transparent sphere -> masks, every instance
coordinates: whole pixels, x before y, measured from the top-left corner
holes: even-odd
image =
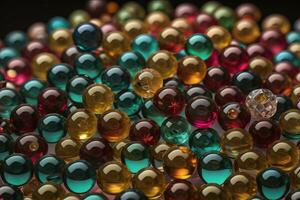
[[[109,55],[113,57],[117,57],[119,56],[126,51],[127,51],[130,49],[130,45],[129,41],[130,41],[125,34],[121,32],[116,31],[108,34],[107,34],[103,40],[102,45],[105,52]]]
[[[235,25],[234,24],[232,32],[234,38],[243,43],[248,44],[254,42],[258,39],[260,35],[260,31],[258,26],[255,21],[248,19],[242,19],[238,21],[237,21]]]
[[[291,26],[289,21],[285,16],[278,14],[273,14],[271,15],[270,15],[263,20],[262,25],[263,30],[275,29],[276,30],[280,31],[281,33],[285,34],[289,32]]]
[[[300,113],[299,109],[291,109],[281,114],[279,121],[281,129],[282,127],[283,135],[286,137],[292,139],[300,139]]]
[[[31,63],[33,75],[42,80],[47,80],[47,71],[54,65],[59,63],[59,59],[53,54],[49,53],[41,53],[37,55],[32,59],[32,63]]]
[[[232,39],[231,34],[228,32],[229,31],[221,26],[211,26],[207,31],[206,33],[207,35],[211,40],[215,48],[220,50],[226,47],[231,44]]]

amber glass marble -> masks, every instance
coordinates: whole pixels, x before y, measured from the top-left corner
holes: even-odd
[[[160,47],[162,49],[164,49],[174,53],[177,53],[184,48],[185,39],[183,33],[184,32],[182,32],[176,28],[172,27],[166,27],[160,32],[157,39]]]
[[[206,33],[207,35],[211,40],[213,44],[214,48],[215,48],[220,50],[230,45],[232,39],[231,35],[228,31],[228,30],[221,26],[211,26],[207,31]]]
[[[282,94],[288,96],[289,96],[292,90],[292,82],[289,76],[285,74],[276,72],[273,72],[267,77],[264,84],[266,88],[272,91],[274,95],[275,94],[277,95]]]
[[[279,122],[283,132],[283,135],[288,138],[295,139],[299,139],[300,137],[300,113],[299,109],[291,109],[281,114]]]
[[[59,63],[59,59],[53,54],[44,52],[37,55],[32,59],[32,63],[31,64],[33,75],[37,77],[42,80],[47,80],[47,71],[54,65]]]
[[[294,188],[300,188],[300,164],[299,164],[291,171],[290,176],[291,182],[291,186]]]
[[[278,14],[272,14],[265,18],[262,23],[262,27],[264,30],[273,29],[277,30],[284,34],[288,33],[290,29],[290,25],[291,26],[289,21],[285,16]]]
[[[254,21],[250,19],[242,19],[238,21],[237,21],[233,27],[232,34],[233,32],[233,37],[239,41],[245,44],[253,43],[254,42],[258,39],[260,35],[260,31],[258,26],[255,21]]]
[[[40,186],[34,191],[32,195],[32,199],[37,200],[45,200],[45,199],[49,200],[53,200],[62,199],[64,195],[64,191],[61,186],[51,183],[47,183]]]
[[[149,32],[153,35],[155,36],[160,32],[166,27],[170,25],[170,20],[168,16],[164,13],[159,11],[154,11],[156,12],[152,12],[146,17],[145,22],[146,26],[149,28]]]
[[[78,160],[79,158],[79,153],[81,144],[79,141],[71,139],[72,138],[62,138],[55,146],[55,155],[62,159],[67,163],[72,162],[70,161]]]
[[[167,186],[164,192],[164,199],[167,200],[198,200],[198,196],[196,187],[190,182],[185,180],[172,180]]]
[[[147,32],[147,28],[143,22],[144,21],[142,21],[138,19],[131,19],[126,22],[122,28],[123,32],[130,38],[132,39],[136,37],[138,35],[143,34]]]
[[[225,190],[220,185],[216,184],[203,184],[200,188],[198,193],[199,195],[199,200],[231,200],[231,194],[229,193]]]
[[[247,19],[251,19],[257,21],[259,21],[262,15],[258,7],[251,3],[244,3],[240,5],[236,8],[236,13],[238,18]]]
[[[261,79],[264,80],[272,73],[273,69],[273,64],[270,60],[266,58],[261,56],[259,56],[252,58],[249,62],[249,70],[255,73],[260,76]]]
[[[102,42],[102,46],[105,51],[109,56],[116,57],[120,56],[121,54],[130,49],[130,41],[127,37],[123,32],[115,31],[107,34],[104,38]]]
[[[164,143],[158,143],[158,144],[152,147],[151,146],[150,153],[152,166],[159,170],[163,172],[164,170],[162,163],[163,163],[163,156],[166,151],[171,147],[171,145]]]
[[[66,49],[71,46],[72,46],[73,42],[71,31],[67,29],[57,29],[50,34],[49,39],[49,48],[53,51],[59,54],[60,54]]]

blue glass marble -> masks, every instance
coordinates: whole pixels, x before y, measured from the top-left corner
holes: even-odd
[[[10,59],[15,58],[20,56],[19,52],[13,48],[7,47],[3,47],[5,48],[0,49],[0,67],[4,67]]]
[[[288,43],[289,44],[297,42],[300,42],[300,33],[296,31],[293,31],[289,32],[286,36],[286,40]]]
[[[38,131],[41,136],[49,143],[56,143],[62,138],[66,135],[65,123],[65,119],[62,115],[54,113],[52,113],[46,115],[41,118],[40,119],[38,123]]]
[[[26,103],[33,105],[37,105],[37,99],[39,94],[47,87],[47,83],[43,81],[36,79],[31,79],[23,84],[19,90],[20,94]]]
[[[124,191],[116,196],[114,200],[148,200],[148,199],[145,195],[145,194],[140,191],[136,189],[128,189]]]
[[[118,65],[127,69],[131,76],[132,77],[134,77],[137,72],[141,70],[145,65],[145,60],[143,56],[139,52],[133,51],[130,51],[123,53],[119,58],[117,62]]]
[[[70,24],[65,18],[61,17],[52,17],[54,18],[50,19],[47,25],[47,31],[49,34],[56,30],[61,29],[69,29],[71,27]]]
[[[76,72],[80,75],[85,75],[92,79],[93,79],[97,78],[104,69],[104,68],[99,58],[93,54],[89,53],[83,53],[76,58],[75,63],[75,68]]]
[[[143,56],[146,61],[150,55],[157,51],[158,51],[159,48],[157,40],[155,38],[148,34],[142,34],[140,35],[139,35],[135,38],[133,40],[131,44],[132,50],[139,52]]]
[[[230,158],[220,153],[216,152],[211,152],[213,153],[208,153],[203,156],[199,159],[198,170],[199,175],[204,182],[207,183],[213,183],[221,185],[225,182],[227,178],[233,174],[234,170]]]
[[[293,53],[287,50],[285,50],[280,52],[274,56],[274,62],[277,63],[284,61],[287,61],[293,64],[294,66],[299,68],[300,66],[300,59]]]
[[[138,113],[143,102],[142,98],[139,96],[133,91],[129,89],[125,90],[123,90],[118,93],[115,98],[115,100],[114,107],[124,112],[129,116],[130,116],[134,115]]]
[[[0,90],[0,117],[7,118],[11,117],[10,116],[11,111],[17,106],[21,103],[21,98],[17,92],[16,90],[8,88],[3,88],[1,89]]]
[[[70,65],[63,63],[55,65],[47,71],[47,79],[49,83],[53,86],[65,91],[66,90],[66,86],[69,80],[76,75],[76,73],[74,69]]]
[[[204,60],[208,59],[211,55],[213,50],[213,45],[209,37],[203,34],[192,34],[187,40],[185,46],[185,50],[187,54],[199,57],[200,59]]]
[[[63,174],[63,181],[68,190],[74,193],[79,194],[85,193],[91,190],[95,183],[96,179],[96,172],[94,168],[89,163],[84,160],[78,160],[67,164],[65,167]]]
[[[0,136],[0,161],[2,161],[11,154],[12,154],[14,149],[13,142],[13,138],[9,135],[5,133],[1,133]]]
[[[106,85],[111,88],[113,92],[119,92],[122,90],[127,89],[130,85],[130,75],[128,71],[124,68],[116,65],[108,68],[101,74],[101,79],[102,83]]]
[[[28,38],[26,34],[22,31],[13,31],[6,35],[4,42],[5,41],[5,46],[11,47],[20,51],[25,46],[28,41]]]
[[[6,158],[3,162],[1,168],[1,175],[2,179],[4,182],[13,186],[20,186],[24,185],[29,182],[32,177],[33,173],[33,165],[30,159],[28,159],[25,155],[21,154],[11,154],[10,156],[6,157]]]
[[[92,194],[88,194],[83,197],[82,200],[108,200],[103,194],[97,193],[90,193]]]
[[[34,171],[36,177],[40,183],[44,183],[49,182],[47,181],[53,182],[56,184],[61,184],[62,182],[62,172],[65,165],[65,162],[61,159],[54,155],[46,155],[42,157],[35,163],[35,166]]]
[[[220,138],[217,132],[217,131],[211,128],[206,128],[208,129],[197,129],[193,131],[189,138],[189,144],[190,148],[199,158],[206,153],[214,151],[221,151]]]
[[[23,193],[16,187],[11,186],[7,185],[1,185],[0,188],[0,199],[3,200],[24,200]]]
[[[95,50],[100,46],[102,39],[102,32],[99,27],[91,23],[83,23],[79,25],[78,25],[73,32],[73,39],[76,46],[76,47],[82,51],[90,51]]]
[[[271,167],[264,170],[257,175],[256,180],[258,185],[258,189],[261,195],[267,199],[275,200],[280,199],[281,199],[286,195],[289,190],[290,186],[289,176],[279,169],[277,168]]]

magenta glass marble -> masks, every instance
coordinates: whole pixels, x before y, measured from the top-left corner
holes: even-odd
[[[194,22],[199,12],[199,10],[195,5],[188,3],[184,3],[177,6],[174,13],[176,19],[177,18],[181,17],[188,18],[186,19],[190,22]]]
[[[30,79],[31,79],[31,70],[30,66],[26,60],[22,58],[14,58],[9,61],[5,67],[5,79],[12,82],[17,85],[21,85]]]
[[[250,59],[251,58],[258,56],[261,56],[266,58],[272,60],[273,56],[272,52],[261,44],[257,43],[253,43],[255,44],[249,44],[251,45],[247,46],[246,50]]]
[[[220,66],[218,57],[219,53],[217,50],[213,50],[211,56],[206,60],[205,61],[207,67]]]
[[[285,49],[286,49],[287,45],[286,39],[285,38],[285,34],[284,36],[281,32],[274,30],[266,30],[261,34],[260,43],[263,45],[273,53],[273,55],[274,55]]]
[[[206,33],[207,29],[212,26],[215,25],[219,24],[218,23],[215,18],[210,15],[204,13],[200,13],[196,18],[194,22],[194,28],[196,33]]]

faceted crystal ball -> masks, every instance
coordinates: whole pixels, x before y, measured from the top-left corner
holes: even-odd
[[[245,103],[251,112],[254,117],[259,119],[262,118],[270,118],[276,113],[277,107],[277,102],[276,95],[273,94],[270,90],[266,89],[258,89],[251,92],[250,92],[246,99]]]

